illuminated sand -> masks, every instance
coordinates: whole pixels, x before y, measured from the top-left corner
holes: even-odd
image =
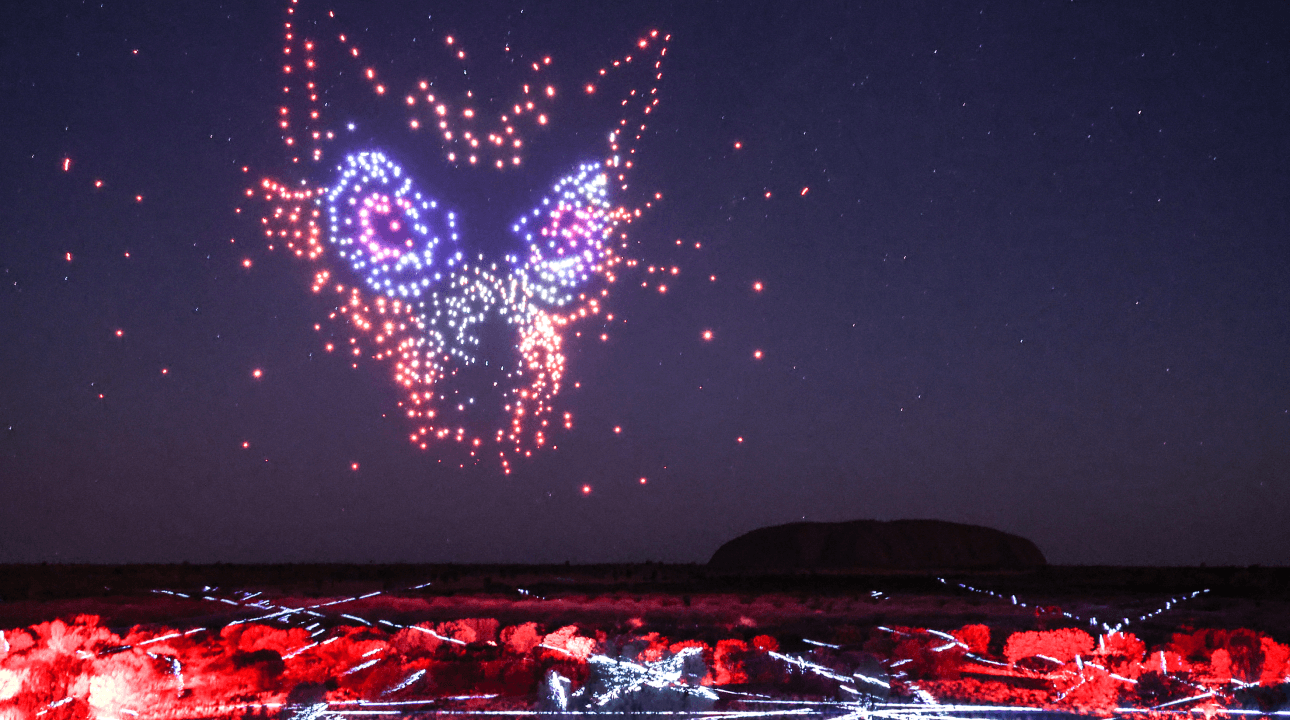
[[[383,590],[400,573],[386,568],[385,579],[319,580],[323,593],[303,591],[309,572],[280,570],[278,586],[262,582],[271,569],[183,568],[172,574],[249,581],[242,587],[130,588],[163,572],[87,570],[85,582],[116,578],[119,587],[93,597],[12,601],[0,606],[5,635],[0,654],[0,717],[209,717],[563,713],[959,717],[1038,711],[1089,714],[1284,713],[1290,657],[1284,625],[1288,603],[1278,571],[1217,571],[1173,574],[1171,581],[1216,580],[1215,587],[1149,598],[1115,577],[1116,570],[1037,574],[938,578],[909,575],[776,578],[711,577],[695,566],[607,566],[599,568],[420,568],[427,581]],[[27,595],[58,595],[56,582],[33,588],[31,568]],[[12,568],[6,598],[23,589]],[[1237,617],[1258,627],[1235,627]]]

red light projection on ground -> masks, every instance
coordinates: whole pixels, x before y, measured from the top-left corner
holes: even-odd
[[[984,623],[945,630],[897,626],[839,628],[834,637],[776,638],[746,626],[694,630],[703,637],[665,637],[639,620],[543,626],[535,622],[502,623],[492,618],[397,622],[377,615],[399,605],[397,596],[373,607],[380,592],[307,604],[281,604],[251,592],[224,594],[208,587],[200,594],[158,590],[159,596],[210,603],[212,613],[203,627],[108,629],[93,615],[5,630],[0,637],[0,718],[223,718],[282,712],[282,717],[552,714],[578,715],[640,713],[694,717],[833,716],[891,720],[1033,713],[1040,710],[1101,716],[1287,714],[1285,690],[1290,679],[1290,647],[1249,629],[1176,631],[1164,644],[1150,648],[1130,632],[1049,608],[1036,609],[1097,630],[1095,635],[1080,627],[1014,632],[998,643]],[[1200,592],[1171,600],[1139,621],[1167,611]],[[516,602],[547,602],[521,588]]]

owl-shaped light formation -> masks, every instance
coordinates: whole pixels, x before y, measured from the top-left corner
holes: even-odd
[[[514,220],[515,251],[493,260],[467,250],[473,238],[455,212],[417,188],[415,180],[386,153],[371,150],[346,154],[325,187],[299,181],[295,187],[266,178],[258,191],[273,208],[262,220],[271,250],[279,243],[296,256],[316,262],[312,291],[337,300],[329,317],[350,327],[347,345],[326,344],[326,350],[389,363],[394,381],[405,394],[399,408],[411,424],[409,440],[425,449],[436,439],[463,443],[475,460],[496,451],[504,471],[510,473],[512,457],[552,445],[550,430],[572,427],[572,415],[554,408],[566,374],[565,335],[577,322],[613,319],[603,308],[627,239],[624,226],[642,214],[614,202],[624,190],[645,125],[641,120],[658,106],[657,87],[667,38],[654,31],[634,44],[633,52],[599,71],[600,77],[635,66],[648,73],[647,85],[626,88],[621,99],[622,116],[609,133],[604,159],[579,165],[555,182],[540,203]],[[484,120],[469,90],[455,113],[452,99],[419,80],[396,106],[411,114],[410,132],[437,124],[448,162],[456,167],[510,171],[522,164],[521,118],[538,128],[546,125],[558,94],[553,86],[530,81],[494,121],[493,133],[471,128]],[[312,160],[322,162],[324,144],[336,135],[322,124],[315,80],[314,41],[297,37],[287,22],[287,50],[304,54],[303,73],[283,70],[306,91],[295,96],[309,105],[295,114],[309,117]],[[487,397],[471,397],[456,380],[471,366],[486,366],[495,382]],[[490,322],[509,328],[507,348],[482,342],[481,331]],[[288,106],[279,111],[287,152],[299,152]],[[363,76],[376,94],[398,96],[367,67]],[[494,146],[508,161],[479,163],[479,154]],[[446,43],[458,57],[465,57],[459,42],[449,37]],[[552,59],[532,63],[532,73],[544,73]],[[340,43],[357,59],[358,52],[342,33]],[[594,83],[582,86],[589,97],[597,90]]]
[[[515,222],[511,229],[528,245],[524,256],[507,256],[500,265],[467,258],[459,248],[455,215],[421,194],[399,166],[382,153],[368,152],[347,156],[336,185],[317,196],[328,216],[327,242],[377,301],[377,314],[395,317],[375,322],[357,307],[351,311],[351,322],[362,328],[375,327],[374,342],[391,349],[377,355],[394,358],[395,380],[409,391],[406,414],[420,425],[411,437],[415,443],[432,438],[466,440],[466,425],[443,424],[454,416],[446,394],[434,386],[456,372],[451,368],[477,363],[480,340],[474,329],[496,315],[516,331],[518,358],[503,375],[513,384],[502,392],[509,426],[497,429],[493,440],[523,450],[526,426],[537,426],[530,439],[538,447],[546,445],[552,397],[559,392],[565,364],[559,328],[599,311],[599,302],[575,291],[614,265],[611,233],[627,216],[625,210],[614,210],[608,199],[608,175],[596,164],[585,164],[553,186],[551,195]],[[467,397],[457,412],[465,413],[476,399]]]

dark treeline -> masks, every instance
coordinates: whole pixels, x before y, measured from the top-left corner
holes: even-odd
[[[521,589],[547,597],[621,590],[684,595],[707,593],[808,593],[814,595],[849,595],[868,592],[935,594],[958,592],[957,583],[1025,596],[1058,594],[1167,595],[1207,589],[1213,597],[1290,598],[1290,567],[1170,567],[1048,566],[1033,571],[977,573],[875,572],[730,573],[714,571],[703,565],[643,563],[582,565],[338,564],[209,565],[187,564],[125,565],[58,564],[0,565],[0,602],[37,601],[130,595],[161,589],[197,591],[209,586],[227,591],[264,589],[304,596],[320,596],[379,591],[426,596],[464,594],[510,595]]]

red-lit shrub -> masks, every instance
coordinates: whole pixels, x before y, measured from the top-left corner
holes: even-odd
[[[969,624],[952,633],[956,639],[968,646],[969,651],[978,655],[987,655],[991,632],[989,627],[983,624]]]
[[[596,650],[597,642],[593,638],[578,636],[578,627],[574,625],[569,625],[547,635],[543,638],[542,645],[546,647],[547,651],[557,656],[564,655],[583,663]]]
[[[748,676],[744,668],[745,655],[749,652],[747,644],[740,639],[719,640],[713,653],[714,662],[713,667],[713,681],[715,685],[741,684],[748,682]]]
[[[1224,645],[1231,660],[1231,672],[1233,677],[1243,682],[1259,682],[1263,663],[1263,650],[1259,634],[1249,629],[1241,628],[1228,633]]]
[[[930,692],[936,699],[1029,706],[1108,716],[1118,706],[1152,707],[1212,690],[1211,711],[1229,703],[1268,712],[1284,708],[1286,675],[1290,670],[1290,648],[1249,630],[1201,630],[1175,634],[1166,646],[1151,651],[1132,633],[1113,633],[1095,639],[1078,628],[1015,633],[1008,637],[1003,653],[1013,670],[976,663],[970,677],[960,677],[965,652],[986,653],[991,631],[984,625],[963,626],[949,640],[942,633],[903,627],[872,631],[863,651],[818,647],[795,656],[825,669],[814,669],[773,657],[780,645],[772,636],[717,639],[714,646],[699,640],[672,641],[656,632],[608,639],[604,632],[568,625],[545,635],[535,622],[502,628],[492,619],[466,619],[387,630],[378,625],[328,627],[324,632],[267,623],[235,624],[212,630],[136,627],[121,638],[88,615],[70,622],[56,621],[5,632],[0,641],[0,719],[75,720],[146,713],[156,717],[238,717],[247,708],[307,697],[335,703],[386,698],[399,700],[486,694],[509,698],[515,709],[536,695],[550,670],[571,681],[573,691],[594,685],[589,659],[594,653],[620,651],[623,658],[653,664],[695,647],[700,651],[686,672],[704,685],[753,685],[801,697],[833,697],[857,666],[865,676],[888,673],[894,697]]]
[[[422,623],[396,631],[390,641],[391,646],[398,652],[406,656],[432,655],[445,642],[433,631],[433,623]]]
[[[1287,675],[1290,674],[1290,647],[1279,643],[1268,637],[1262,637],[1260,642],[1263,660],[1259,681],[1262,686],[1272,686],[1281,684],[1288,681]]]
[[[1053,704],[1064,709],[1080,713],[1110,717],[1119,704],[1118,699],[1122,691],[1131,686],[1124,681],[1112,677],[1107,670],[1097,667],[1090,663],[1084,663],[1080,672],[1054,674],[1052,681],[1053,688],[1057,694],[1054,698]]]
[[[500,635],[501,641],[510,651],[520,655],[526,655],[542,642],[542,635],[536,623],[530,622],[520,625],[507,627],[502,630]]]
[[[778,651],[780,646],[776,639],[768,635],[758,635],[752,639],[752,645],[758,650],[764,652],[769,652]]]
[[[936,636],[929,636],[925,634],[907,634],[898,640],[891,654],[894,668],[896,663],[902,663],[899,667],[911,680],[953,680],[959,678],[964,651],[961,646]]]
[[[1098,656],[1099,663],[1115,674],[1133,679],[1137,678],[1141,671],[1143,658],[1146,650],[1145,644],[1131,633],[1116,632],[1102,636],[1099,640]]]
[[[468,644],[496,641],[498,633],[499,622],[494,619],[488,618],[469,618],[439,624],[436,629],[439,634]]]
[[[655,662],[659,661],[670,654],[670,643],[668,638],[663,636],[656,632],[652,632],[641,638],[649,643],[640,653],[639,660],[646,662]]]
[[[1287,665],[1290,660],[1290,649],[1251,630],[1242,628],[1233,630],[1215,629],[1196,630],[1188,633],[1174,633],[1167,647],[1190,662],[1193,669],[1215,679],[1236,679],[1243,682],[1256,682],[1266,685],[1276,685],[1286,681]]]
[[[1066,628],[1054,630],[1017,632],[1009,636],[1004,648],[1004,655],[1009,663],[1016,664],[1018,660],[1031,657],[1047,656],[1061,662],[1068,662],[1074,659],[1076,655],[1090,655],[1094,647],[1093,637],[1080,629]]]

